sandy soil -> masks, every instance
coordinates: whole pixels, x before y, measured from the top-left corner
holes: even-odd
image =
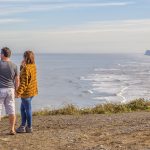
[[[94,115],[72,116],[37,116],[33,117],[33,126],[34,132],[32,133],[17,134],[13,136],[6,134],[9,132],[8,127],[8,119],[3,119],[0,123],[0,150],[150,150],[150,112],[135,112],[133,113],[116,114],[108,115]],[[19,126],[19,119],[17,122],[17,126]]]

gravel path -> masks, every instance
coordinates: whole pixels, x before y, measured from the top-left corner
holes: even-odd
[[[3,119],[0,123],[0,150],[150,150],[150,112],[135,112],[133,113],[116,114],[108,115],[92,115],[70,116],[37,116],[33,117],[33,126],[34,132],[31,134],[27,133],[21,134],[17,134],[13,136],[8,135],[8,119]],[[19,124],[17,122],[17,127]]]

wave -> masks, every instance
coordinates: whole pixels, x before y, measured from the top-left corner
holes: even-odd
[[[106,102],[118,102],[125,103],[132,99],[137,98],[143,97],[144,98],[149,96],[149,93],[147,92],[150,87],[150,86],[147,81],[150,79],[149,76],[150,73],[149,68],[149,63],[140,62],[136,62],[132,61],[134,62],[128,62],[123,64],[119,63],[114,67],[110,68],[95,68],[92,73],[87,75],[88,76],[83,76],[79,79],[86,81],[84,82],[85,84],[87,80],[87,84],[89,88],[90,89],[91,89],[93,93],[92,92],[93,99],[102,101],[101,100],[105,99]]]
[[[95,93],[91,90],[86,90],[81,92],[83,92],[83,93],[87,94],[91,94]]]
[[[94,71],[120,71],[120,69],[113,68],[109,69],[101,68],[95,68]]]
[[[125,103],[127,102],[127,100],[125,96],[123,96],[123,95],[128,88],[129,87],[123,87],[120,91],[120,92],[116,94],[117,96],[122,98],[123,100],[120,102]]]

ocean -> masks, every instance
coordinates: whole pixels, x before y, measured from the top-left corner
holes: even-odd
[[[137,98],[142,98],[149,99],[150,95],[150,57],[143,54],[36,54],[36,60],[38,76],[39,95],[33,98],[33,111],[39,110],[45,108],[58,108],[68,104],[73,104],[79,107],[89,107],[104,103],[124,103],[128,102]],[[12,61],[16,63],[19,66],[22,59],[22,55],[16,54],[12,56]],[[17,109],[19,112],[20,99],[16,99],[17,105]]]

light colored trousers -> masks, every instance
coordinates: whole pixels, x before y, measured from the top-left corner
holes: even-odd
[[[15,93],[13,92],[15,92],[13,88],[0,88],[0,116],[2,112],[2,109],[3,105],[4,105],[6,113],[6,114],[10,115],[15,114]]]

